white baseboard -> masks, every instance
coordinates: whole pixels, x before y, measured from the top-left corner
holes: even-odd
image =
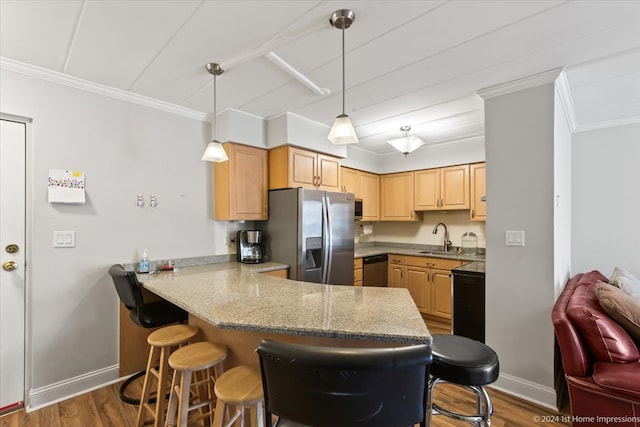
[[[26,406],[26,411],[30,412],[59,402],[113,383],[120,380],[119,373],[119,364],[108,367],[49,385],[42,387],[30,390],[29,395],[29,399]]]
[[[554,388],[548,387],[506,374],[500,374],[498,379],[495,383],[491,384],[491,387],[526,400],[557,411],[556,400],[556,393]]]

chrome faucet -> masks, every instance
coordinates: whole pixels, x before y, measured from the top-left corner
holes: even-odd
[[[440,222],[435,225],[435,226],[433,230],[433,234],[437,234],[438,228],[441,224],[444,228],[444,235],[443,250],[444,252],[448,252],[452,244],[452,243],[449,239],[449,233],[446,224]]]

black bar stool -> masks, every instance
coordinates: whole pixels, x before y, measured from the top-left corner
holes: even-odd
[[[439,414],[468,422],[475,426],[490,426],[493,409],[490,399],[484,387],[496,381],[499,374],[499,363],[497,354],[488,346],[478,341],[461,336],[440,334],[433,334],[432,352],[433,360],[431,367],[431,377],[429,381],[427,404],[427,425],[431,425],[431,416]],[[476,414],[470,415],[456,413],[443,408],[433,402],[433,395],[436,384],[446,382],[461,386],[474,392],[476,397]]]

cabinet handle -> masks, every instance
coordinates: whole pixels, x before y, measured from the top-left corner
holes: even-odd
[[[403,278],[403,270],[400,270],[400,277]]]

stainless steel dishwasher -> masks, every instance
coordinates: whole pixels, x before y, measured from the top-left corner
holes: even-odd
[[[388,270],[387,266],[388,262],[388,257],[387,253],[382,255],[376,255],[363,258],[363,286],[368,286],[387,287],[387,275]]]

